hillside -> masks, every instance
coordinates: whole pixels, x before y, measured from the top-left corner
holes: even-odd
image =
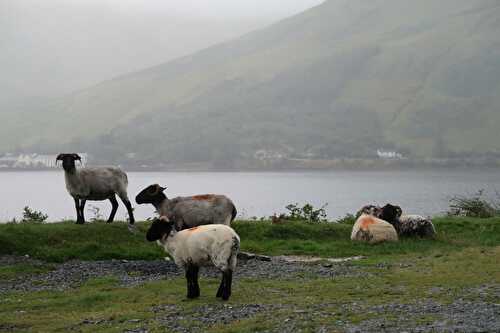
[[[106,82],[24,113],[23,119],[44,110],[43,116],[28,124],[20,122],[18,116],[2,122],[2,149],[10,148],[14,145],[53,149],[86,150],[102,158],[119,159],[127,153],[142,161],[158,160],[158,156],[170,162],[195,162],[249,160],[261,149],[268,155],[298,158],[371,157],[377,148],[396,149],[415,157],[443,156],[452,153],[500,153],[500,141],[496,138],[500,124],[500,42],[500,4],[495,0],[449,0],[439,1],[383,0],[366,2],[361,0],[330,0],[319,6],[267,28],[175,61]]]

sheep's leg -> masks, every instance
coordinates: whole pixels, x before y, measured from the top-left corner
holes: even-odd
[[[83,199],[81,200],[80,201],[80,212],[82,223],[83,225],[85,222],[84,213],[85,203],[86,205],[86,201],[87,200]]]
[[[186,271],[187,289],[187,298],[192,299],[198,297],[199,295],[196,295],[195,278],[195,273],[197,276],[197,272],[195,271],[195,267],[191,265],[190,265],[186,267]],[[198,289],[198,294],[199,294],[199,290]]]
[[[80,204],[80,200],[76,198],[74,198],[75,206],[77,215],[77,219],[76,224],[84,224],[84,220],[81,215]]]
[[[196,298],[200,296],[200,289],[198,281],[199,271],[199,267],[197,266],[193,266],[192,272],[193,271],[192,275],[193,289],[193,294],[194,298]]]
[[[129,218],[129,224],[132,225],[136,222],[135,221],[133,213],[133,209],[131,204],[128,198],[123,196],[120,196],[120,198],[126,207],[128,212]]]
[[[232,270],[228,269],[227,271],[223,272],[224,280],[224,285],[222,293],[222,300],[227,301],[229,298],[231,294],[232,274]]]
[[[112,208],[111,213],[107,221],[107,223],[111,223],[113,222],[119,205],[117,200],[116,199],[115,195],[109,198],[109,199],[112,205]]]
[[[221,298],[222,297],[223,291],[225,287],[225,274],[223,273],[221,282],[216,295],[217,298]]]

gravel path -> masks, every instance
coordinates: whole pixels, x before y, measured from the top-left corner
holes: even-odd
[[[500,285],[490,285],[464,291],[463,295],[450,304],[441,304],[429,299],[421,299],[412,304],[388,304],[366,308],[360,307],[356,310],[375,317],[364,321],[357,325],[346,325],[346,332],[352,333],[371,332],[450,332],[500,332],[500,304],[490,302],[492,298],[500,299]],[[352,305],[347,306],[352,312]],[[392,320],[386,319],[392,317]]]
[[[88,262],[80,261],[72,261],[61,264],[55,265],[53,270],[46,273],[18,277],[11,280],[0,280],[0,294],[15,291],[62,290],[78,286],[90,279],[107,276],[114,276],[118,278],[122,286],[136,286],[146,282],[183,276],[184,272],[171,261],[162,260],[146,261],[109,260]],[[363,271],[346,263],[332,264],[313,264],[298,262],[289,262],[279,256],[268,261],[256,260],[239,260],[235,276],[237,278],[297,279],[305,279],[315,277],[357,276],[366,275]],[[44,266],[42,262],[24,257],[2,256],[0,260],[0,266],[23,263],[35,266]],[[207,277],[220,277],[220,273],[212,268],[202,268],[201,275]]]

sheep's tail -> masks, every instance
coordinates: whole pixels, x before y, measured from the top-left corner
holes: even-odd
[[[234,271],[236,267],[237,262],[237,258],[240,248],[240,240],[237,236],[233,236],[232,241],[231,251],[230,255],[228,259],[228,268]]]
[[[123,175],[124,173],[124,180],[125,186],[128,186],[128,177],[127,173],[124,172]]]
[[[234,221],[235,217],[236,219],[237,214],[237,210],[234,204],[232,206],[232,211],[231,222]]]

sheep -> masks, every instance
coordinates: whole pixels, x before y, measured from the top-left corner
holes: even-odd
[[[99,201],[108,200],[112,203],[112,210],[107,222],[112,223],[119,205],[115,196],[117,194],[125,205],[127,209],[129,217],[129,228],[132,227],[135,221],[132,207],[127,194],[128,179],[126,173],[117,167],[89,167],[76,169],[75,161],[81,161],[81,157],[77,154],[59,154],[56,159],[56,163],[62,160],[62,165],[65,172],[65,181],[67,190],[74,200],[77,214],[77,224],[85,224],[84,209],[87,200]]]
[[[430,218],[419,215],[402,215],[402,210],[399,206],[395,206],[388,204],[383,207],[382,206],[379,218],[380,218],[392,224],[400,236],[418,236],[424,238],[432,238],[436,236],[436,231]]]
[[[213,194],[184,197],[180,197],[168,199],[164,193],[165,188],[155,184],[147,187],[136,196],[136,204],[152,204],[158,212],[160,216],[165,216],[170,220],[175,222],[176,229],[178,231],[202,225],[213,224],[223,224],[229,226],[236,216],[237,211],[232,201],[224,195],[213,195]]]
[[[199,268],[203,266],[214,266],[222,272],[222,280],[217,292],[216,297],[225,301],[229,299],[231,293],[232,275],[235,270],[237,262],[237,257],[240,246],[240,239],[236,232],[228,226],[219,224],[198,226],[193,228],[180,231],[176,231],[174,222],[165,217],[159,219],[155,219],[147,232],[146,237],[149,242],[157,241],[158,245],[162,246],[166,252],[170,254],[178,266],[184,268],[187,282],[187,298],[192,299],[200,296],[200,289],[198,283],[198,276]]]
[[[371,215],[366,214],[362,214],[357,220],[353,227],[351,235],[351,241],[360,241],[369,243],[374,244],[386,241],[398,241],[398,235],[394,227],[389,223]]]

